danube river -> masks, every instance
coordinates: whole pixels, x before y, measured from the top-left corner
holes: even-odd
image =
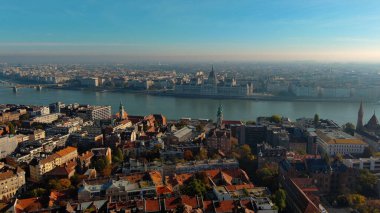
[[[11,88],[0,88],[0,103],[33,104],[45,105],[59,101],[66,103],[75,103],[97,105],[111,105],[114,112],[116,111],[121,100],[130,115],[146,115],[152,113],[161,113],[170,119],[176,119],[184,117],[199,118],[209,118],[215,120],[217,108],[219,104],[223,105],[224,118],[244,121],[251,120],[255,120],[257,116],[269,116],[273,114],[277,114],[288,117],[293,120],[302,117],[313,117],[315,113],[319,114],[321,118],[327,118],[332,119],[341,124],[348,122],[356,124],[357,114],[359,103],[333,102],[303,102],[281,101],[260,101],[246,100],[224,99],[218,100],[214,99],[169,97],[161,96],[154,96],[142,94],[109,92],[99,92],[72,90],[42,89],[42,91],[30,88],[20,88],[17,93],[14,93]],[[365,115],[364,116],[366,122],[372,114],[375,109],[380,113],[380,105],[373,103],[364,103]]]

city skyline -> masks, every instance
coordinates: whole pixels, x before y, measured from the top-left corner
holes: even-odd
[[[91,58],[95,60],[114,61],[142,60],[151,61],[159,60],[168,61],[291,61],[296,60],[374,62],[380,62],[380,40],[376,37],[380,32],[380,27],[377,23],[380,19],[379,11],[380,3],[375,1],[356,2],[352,1],[279,1],[275,2],[245,1],[234,2],[226,1],[176,2],[177,1],[131,2],[115,1],[108,3],[97,1],[85,1],[81,2],[67,1],[58,3],[49,1],[26,2],[12,1],[0,5],[0,19],[3,24],[0,34],[0,60],[20,58],[38,59],[61,58],[61,60],[85,60]]]

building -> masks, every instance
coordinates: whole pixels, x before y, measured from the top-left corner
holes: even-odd
[[[257,150],[257,145],[266,141],[266,126],[262,125],[243,125],[237,128],[237,134],[236,132],[239,142],[239,144],[246,144],[250,146],[253,151]]]
[[[193,135],[194,128],[188,127],[190,126],[186,126],[175,132],[173,134],[168,136],[168,141],[171,143],[182,143],[187,141],[191,139],[192,139]]]
[[[281,183],[286,192],[286,197],[287,209],[292,212],[299,213],[323,213],[327,212],[325,208],[322,205],[318,196],[319,192],[318,188],[314,185],[314,180],[310,178],[287,178]]]
[[[18,167],[16,168],[7,165],[3,163],[0,163],[0,200],[10,199],[14,197],[17,192],[21,192],[25,190],[25,171]]]
[[[265,164],[270,163],[277,163],[285,159],[286,157],[286,148],[278,146],[276,147],[272,147],[268,144],[267,143],[263,143],[258,146],[258,150],[259,150],[257,157],[258,167],[258,169],[262,168]]]
[[[92,152],[94,157],[97,158],[105,157],[110,164],[112,163],[112,158],[111,149],[109,147],[105,147],[103,148],[95,148],[91,149],[91,153]]]
[[[121,176],[116,179],[112,179],[106,178],[83,181],[83,185],[78,191],[78,200],[83,201],[87,201],[101,199],[106,199],[110,201],[126,201],[138,199],[148,198],[152,198],[156,196],[156,184],[162,184],[161,175],[158,175],[158,181],[156,176],[157,172],[149,172],[145,173],[141,173],[125,176]]]
[[[363,107],[363,103],[361,103],[359,108],[358,115],[357,124],[355,134],[358,138],[360,138],[367,143],[368,143],[371,148],[377,151],[380,151],[380,125],[376,115],[374,111],[374,113],[370,119],[367,124],[364,125],[363,120],[364,112]]]
[[[29,166],[30,173],[30,177],[31,181],[36,182],[40,181],[41,180],[43,175],[48,172],[52,170],[56,167],[60,166],[72,160],[76,159],[78,155],[77,150],[77,148],[69,146],[61,150],[60,150],[53,154],[41,159],[36,158],[32,160]]]
[[[3,135],[5,136],[0,136],[0,159],[4,158],[8,155],[15,151],[15,150],[17,147],[19,142],[18,141],[18,136],[12,135]]]
[[[40,129],[36,129],[38,130],[34,130],[32,133],[32,134],[29,135],[29,140],[33,141],[38,140],[45,139],[46,135],[44,130]]]
[[[232,146],[231,143],[231,134],[230,130],[224,129],[220,129],[216,128],[218,129],[211,130],[207,138],[207,146],[209,150],[209,151],[214,152],[220,151],[224,153],[224,154],[228,154],[231,153]]]
[[[30,119],[30,122],[35,123],[51,124],[52,123],[57,120],[58,120],[58,119],[60,115],[59,113],[51,113],[53,114],[49,114],[37,116]]]
[[[111,110],[111,106],[82,106],[77,112],[78,116],[85,120],[102,120],[111,119],[112,115]]]
[[[326,153],[332,156],[339,154],[345,155],[346,154],[363,154],[364,150],[368,145],[360,139],[352,136],[344,132],[339,130],[323,129],[316,130],[317,138],[317,143],[318,149],[320,153]]]
[[[380,158],[376,157],[377,158],[370,157],[372,158],[368,158],[350,159],[343,159],[343,162],[347,167],[357,169],[366,169],[374,173],[380,173]]]
[[[165,166],[164,169],[164,174],[167,175],[173,173],[179,174],[184,173],[191,173],[203,171],[207,170],[222,169],[226,170],[233,169],[237,169],[239,168],[239,164],[237,160],[235,159],[222,159],[220,160],[211,160],[197,161],[181,163],[177,163],[173,171],[169,171]]]
[[[238,97],[251,96],[253,93],[253,84],[249,83],[240,85],[237,83],[235,78],[222,79],[218,79],[214,70],[212,66],[212,69],[206,81],[203,76],[197,76],[197,78],[192,80],[188,82],[182,81],[176,83],[174,93],[178,95],[183,95],[212,96],[220,96],[224,97],[229,96]]]

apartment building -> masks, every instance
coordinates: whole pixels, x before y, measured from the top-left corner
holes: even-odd
[[[78,155],[77,148],[69,146],[57,152],[42,159],[40,159],[36,158],[32,160],[29,166],[30,172],[30,177],[31,181],[37,182],[41,180],[43,175],[48,172],[54,169],[55,167],[60,166],[71,160],[76,159]]]

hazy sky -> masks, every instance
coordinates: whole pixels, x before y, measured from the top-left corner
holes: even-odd
[[[108,1],[84,0],[35,0],[31,1],[5,0],[0,2],[0,55],[47,56],[93,56],[116,57],[121,59],[130,57],[146,59],[173,60],[292,60],[380,61],[380,1],[350,0],[334,0],[324,1],[300,0],[288,1],[275,0],[271,1],[265,0],[258,1],[252,0],[201,0],[197,1],[187,0],[149,0],[112,0]]]

